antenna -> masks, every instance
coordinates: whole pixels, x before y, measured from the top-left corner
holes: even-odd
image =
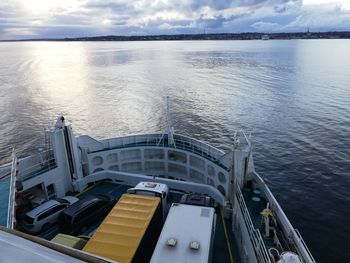
[[[174,130],[172,126],[171,126],[170,109],[170,98],[171,97],[167,96],[167,109],[166,114],[167,126],[168,140],[168,144],[174,146],[175,148],[174,139],[174,135],[173,137],[174,131]]]
[[[170,110],[170,99],[168,95],[167,97],[167,104],[166,115],[167,129],[167,133],[169,133],[171,128]]]

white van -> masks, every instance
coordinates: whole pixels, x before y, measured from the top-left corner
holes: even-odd
[[[23,225],[24,231],[32,234],[48,230],[57,220],[61,212],[68,206],[78,201],[79,199],[75,197],[71,196],[66,196],[58,199],[50,200],[44,203],[30,211],[26,213],[23,219]]]

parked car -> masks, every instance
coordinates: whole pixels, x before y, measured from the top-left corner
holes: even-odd
[[[64,197],[50,200],[42,204],[30,211],[25,214],[23,218],[23,225],[24,231],[30,233],[34,234],[39,232],[49,230],[50,226],[56,223],[61,212],[70,205],[78,201],[79,199],[75,197],[71,196],[66,196]]]
[[[88,195],[83,198],[71,206],[66,208],[61,214],[59,220],[60,232],[74,235],[78,234],[82,234],[83,230],[90,226],[94,224],[105,217],[110,211],[113,207],[116,202],[114,195],[97,194],[95,195]]]

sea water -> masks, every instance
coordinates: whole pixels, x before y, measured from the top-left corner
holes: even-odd
[[[0,44],[0,161],[4,162],[10,158],[12,147],[22,156],[37,152],[44,144],[44,129],[53,124],[58,115],[63,115],[73,126],[74,132],[102,138],[131,134],[164,131],[166,126],[166,96],[171,96],[171,120],[176,132],[200,139],[224,150],[232,148],[234,131],[241,129],[252,134],[256,170],[266,181],[295,228],[299,230],[315,258],[319,262],[350,262],[350,110],[350,40],[278,40],[260,41],[251,41],[98,42],[9,42]]]

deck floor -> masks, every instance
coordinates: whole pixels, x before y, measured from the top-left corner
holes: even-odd
[[[260,213],[265,209],[267,205],[267,201],[266,199],[261,193],[258,189],[254,189],[250,187],[245,187],[242,192],[244,199],[254,226],[257,229],[259,229],[265,245],[267,249],[272,248],[270,247],[275,247],[275,245],[272,238],[266,238],[263,227],[262,226],[262,216]]]

